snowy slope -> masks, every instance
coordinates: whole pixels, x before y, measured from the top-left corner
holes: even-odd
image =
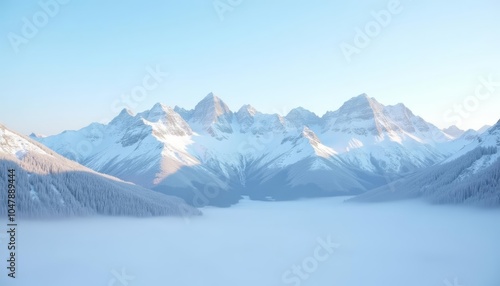
[[[150,109],[135,115],[125,109],[108,124],[94,124],[77,131],[67,131],[58,135],[35,139],[61,154],[94,170],[121,178],[158,191],[183,197],[193,205],[213,204],[226,206],[237,202],[242,194],[261,199],[277,199],[344,194],[357,194],[381,185],[395,177],[432,165],[445,159],[456,149],[463,148],[464,142],[453,142],[453,138],[414,114],[403,105],[385,106],[364,94],[347,101],[338,111],[330,112],[321,117],[303,108],[296,108],[285,116],[261,113],[249,104],[234,112],[218,97],[210,93],[197,104],[194,109],[188,110],[177,106],[173,109],[163,104],[156,104]]]
[[[472,142],[444,161],[429,168],[421,170],[398,181],[371,191],[354,199],[358,201],[375,201],[423,197],[433,202],[440,203],[461,203],[494,206],[500,206],[500,120],[498,123],[479,136]]]
[[[168,197],[106,175],[99,174],[77,163],[67,159],[28,138],[18,134],[0,125],[0,164],[2,171],[12,168],[16,170],[17,197],[17,211],[20,216],[55,216],[88,215],[98,214],[104,215],[150,216],[155,215],[198,215],[199,211],[187,205],[178,198]],[[4,176],[0,176],[0,185],[6,186],[8,178]],[[3,203],[0,207],[0,214],[4,214],[8,211]],[[1,201],[6,201],[6,192],[1,192],[0,197]]]
[[[476,131],[480,134],[481,134],[485,132],[490,128],[493,127],[489,125],[485,125]]]
[[[458,128],[457,126],[453,125],[449,127],[442,130],[442,131],[451,136],[454,138],[458,138],[459,137],[465,133],[465,131]]]
[[[439,145],[450,142],[451,138],[433,125],[416,116],[402,104],[391,106],[385,106],[374,99],[363,94],[348,101],[336,111],[326,113],[323,117],[323,123],[320,138],[325,138],[326,145],[331,147],[338,152],[340,157],[351,164],[369,172],[391,173],[404,173],[431,165],[444,159],[450,154],[440,149]]]

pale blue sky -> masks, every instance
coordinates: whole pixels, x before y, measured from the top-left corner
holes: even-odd
[[[42,10],[37,1],[21,1],[8,0],[0,2],[0,85],[1,89],[0,122],[23,133],[55,134],[64,130],[81,128],[94,121],[110,120],[116,113],[116,103],[122,94],[129,95],[148,73],[146,68],[159,65],[170,77],[148,93],[145,99],[131,106],[135,112],[149,108],[157,102],[191,108],[210,91],[221,97],[235,111],[247,102],[264,112],[286,113],[291,108],[302,106],[322,116],[327,110],[336,110],[345,100],[364,92],[385,104],[404,103],[417,114],[442,128],[457,122],[464,129],[495,123],[500,117],[500,87],[494,87],[488,99],[474,100],[476,87],[481,84],[480,77],[493,76],[500,83],[500,16],[500,3],[496,0],[461,1],[400,1],[402,12],[393,15],[389,24],[348,62],[339,46],[343,42],[353,45],[357,27],[363,29],[373,18],[370,12],[385,9],[390,1],[283,1],[247,0],[225,13],[222,21],[214,9],[212,0],[118,1],[73,0],[59,7],[59,11],[26,43],[19,45],[17,54],[9,41],[9,32],[22,36],[23,17],[31,18]],[[473,100],[466,104],[469,110],[457,117],[458,112],[450,109],[463,104],[466,99]],[[226,4],[232,0],[220,0]]]

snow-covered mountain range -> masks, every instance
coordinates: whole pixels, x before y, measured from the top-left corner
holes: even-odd
[[[27,137],[23,136],[0,125],[0,168],[5,173],[0,179],[0,186],[8,186],[7,169],[14,169],[16,176],[16,209],[18,215],[26,217],[41,217],[87,215],[115,215],[138,216],[169,215],[181,216],[200,215],[199,211],[178,198],[170,197],[118,179],[107,175],[100,174],[77,163],[63,157],[37,142]],[[0,214],[4,216],[7,212],[7,203],[0,204]],[[0,201],[7,202],[7,192],[0,192]]]
[[[461,203],[491,206],[500,206],[500,121],[495,125],[491,127],[472,142],[439,164],[420,170],[401,179],[368,192],[354,199],[356,201],[375,201],[422,197],[436,203]]]
[[[134,115],[129,110],[124,110],[108,124],[94,123],[77,131],[66,131],[52,137],[32,137],[64,156],[99,172],[108,174],[165,193],[182,197],[195,206],[212,205],[226,206],[237,202],[242,194],[255,199],[281,200],[301,197],[328,196],[343,194],[359,194],[388,183],[407,174],[443,161],[477,138],[478,133],[459,133],[441,130],[413,113],[403,104],[385,106],[364,93],[345,102],[337,111],[328,112],[321,117],[303,108],[295,108],[285,116],[263,113],[248,104],[233,112],[219,97],[211,93],[190,110],[179,107],[174,108],[158,103],[149,110]]]

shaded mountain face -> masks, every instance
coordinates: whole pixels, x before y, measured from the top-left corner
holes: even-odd
[[[200,215],[199,211],[185,204],[182,199],[166,196],[107,175],[100,174],[61,156],[29,138],[18,134],[0,125],[0,165],[3,170],[14,169],[16,176],[16,206],[18,215],[22,217],[43,217],[88,215],[153,216],[163,215],[182,216]],[[0,185],[7,186],[8,182],[8,176],[0,176]],[[6,204],[1,204],[0,209],[0,215],[6,215],[7,211]],[[4,202],[7,200],[7,192],[0,192],[0,200]]]
[[[493,126],[487,125],[486,125],[482,127],[478,130],[476,131],[480,134],[481,134],[485,132],[490,128]]]
[[[383,116],[383,106],[375,100],[370,98],[367,95],[363,94],[344,103],[339,110],[332,112],[328,112],[323,116],[324,122],[324,131],[340,132],[350,134],[366,136],[370,135],[375,136],[381,135],[384,131],[388,131],[394,128],[391,124],[391,122],[385,122],[379,119]]]
[[[405,105],[385,106],[364,94],[347,101],[339,110],[326,113],[322,118],[303,108],[296,108],[285,116],[260,112],[248,104],[234,112],[218,97],[211,93],[190,110],[179,107],[172,108],[158,103],[149,110],[134,115],[124,110],[107,125],[94,124],[77,131],[67,131],[58,135],[35,139],[68,158],[73,159],[90,168],[165,193],[179,196],[196,206],[210,205],[228,206],[238,201],[242,194],[256,199],[273,200],[345,194],[359,194],[413,171],[430,166],[445,159],[467,142],[455,142],[450,136],[414,114]]]
[[[453,137],[453,138],[457,138],[461,136],[465,133],[465,131],[458,128],[457,126],[453,125],[445,129],[443,129],[443,133],[444,132],[449,135]]]
[[[407,107],[402,104],[398,104],[393,106],[384,106],[373,98],[368,97],[365,93],[360,96],[353,98],[342,105],[338,111],[326,113],[323,117],[323,132],[350,134],[354,138],[361,138],[374,139],[380,141],[386,140],[398,142],[411,140],[432,145],[436,145],[437,143],[450,141],[452,138],[445,134],[435,126],[427,122],[420,117],[414,115]]]
[[[300,107],[293,109],[287,114],[285,118],[292,124],[297,127],[298,127],[309,126],[307,127],[319,125],[321,124],[321,118],[320,118],[314,113],[301,107]]]
[[[222,140],[228,137],[224,135],[233,133],[232,125],[233,113],[230,111],[228,106],[219,98],[212,93],[209,93],[203,100],[198,103],[192,112],[188,121],[196,131],[201,132],[205,131],[212,136]]]
[[[355,201],[381,201],[422,197],[434,203],[457,203],[496,207],[500,207],[500,120],[498,123],[479,136],[472,142],[444,161],[431,167],[420,170],[413,174],[389,184],[370,191],[352,200]]]

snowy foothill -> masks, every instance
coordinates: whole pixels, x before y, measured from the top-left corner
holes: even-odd
[[[0,125],[0,170],[15,170],[15,180],[9,181],[9,177],[0,175],[0,186],[15,186],[17,192],[14,197],[5,191],[0,192],[0,201],[5,202],[9,199],[15,199],[15,206],[18,216],[33,218],[107,215],[122,216],[188,216],[201,214],[198,210],[188,205],[180,198],[166,196],[122,180],[93,171],[75,162],[63,157],[30,138],[9,130],[4,126]],[[2,203],[0,207],[0,216],[6,216],[8,209],[7,203]]]
[[[230,208],[205,207],[203,216],[188,219],[161,217],[140,219],[136,218],[116,218],[72,219],[53,221],[19,221],[19,277],[12,281],[0,274],[0,284],[16,286],[47,285],[55,286],[122,285],[169,285],[184,286],[237,285],[241,286],[322,285],[357,286],[361,285],[410,286],[446,286],[450,285],[475,286],[500,286],[498,271],[500,263],[499,232],[500,211],[479,209],[459,206],[433,206],[417,201],[369,204],[345,203],[347,196],[286,202],[259,202],[246,200]]]

